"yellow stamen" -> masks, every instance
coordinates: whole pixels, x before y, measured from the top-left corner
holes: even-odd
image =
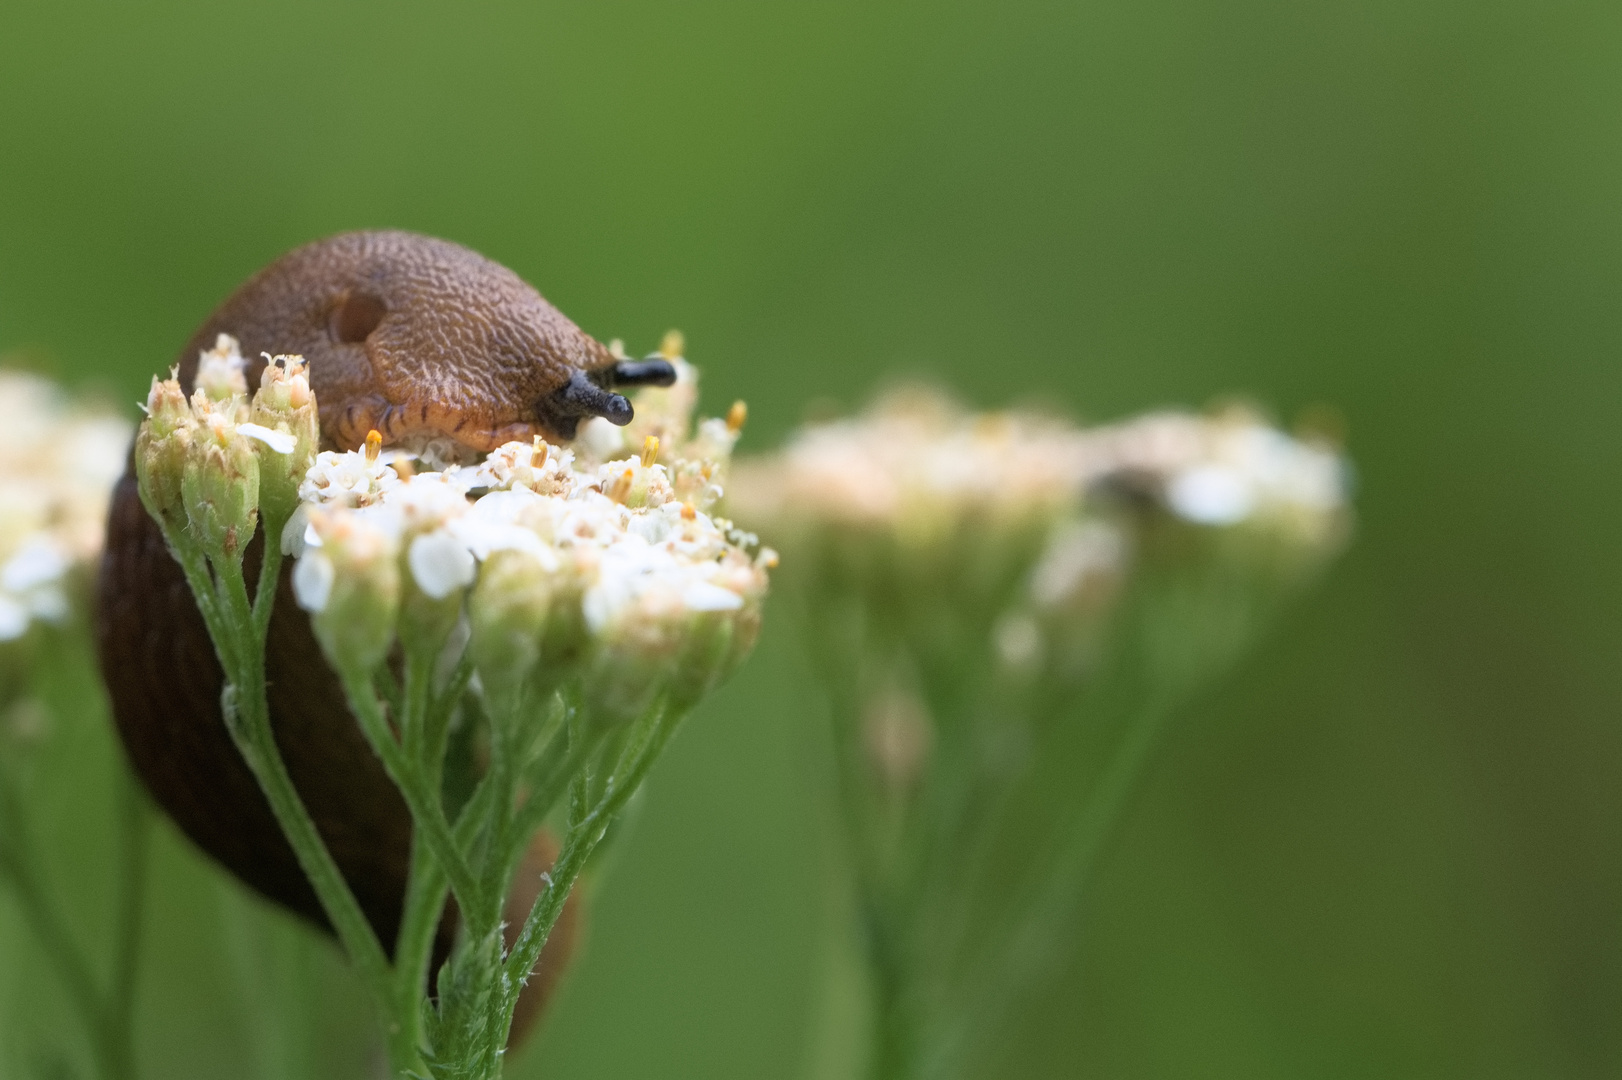
[[[641,455],[641,463],[644,468],[650,468],[657,460],[661,442],[657,436],[649,435],[645,440]]]
[[[614,483],[608,494],[614,501],[622,503],[629,497],[634,481],[634,471],[627,468],[623,473]]]
[[[415,470],[413,461],[409,458],[401,457],[392,462],[391,466],[402,481],[411,479],[414,474]]]
[[[681,516],[683,520],[691,521],[696,519],[696,510],[690,502],[683,502],[681,509]]]
[[[727,414],[726,423],[729,431],[735,434],[739,433],[746,423],[748,412],[747,403],[740,399],[734,402]]]
[[[664,334],[659,350],[661,355],[667,359],[678,359],[684,355],[685,345],[685,338],[681,331],[673,329]]]
[[[544,467],[548,459],[550,449],[549,445],[541,435],[534,436],[531,466],[538,470]]]
[[[368,463],[376,463],[380,454],[382,443],[382,435],[374,429],[369,431],[365,441],[365,457]]]

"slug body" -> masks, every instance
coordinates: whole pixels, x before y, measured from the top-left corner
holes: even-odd
[[[583,417],[602,416],[622,425],[631,419],[631,405],[612,388],[673,380],[668,363],[623,361],[583,332],[513,272],[456,244],[398,231],[343,234],[290,252],[249,280],[205,321],[179,355],[180,382],[189,393],[201,353],[223,332],[238,338],[255,386],[265,353],[300,353],[308,360],[325,449],[357,449],[374,428],[393,444],[455,458],[537,434],[567,440]],[[115,490],[98,590],[97,624],[101,662],[117,726],[133,766],[157,801],[191,839],[252,888],[320,925],[326,918],[254,779],[225,731],[219,704],[224,678],[195,602],[155,523],[141,505],[132,466]],[[386,948],[394,948],[412,843],[410,814],[353,719],[283,572],[267,645],[268,695],[276,739],[310,814]],[[562,921],[539,966],[560,963],[571,946]],[[256,574],[262,535],[248,551],[249,581]],[[441,951],[449,947],[453,915],[441,927]],[[556,977],[531,979],[531,986],[549,987]]]

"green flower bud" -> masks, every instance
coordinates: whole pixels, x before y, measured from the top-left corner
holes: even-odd
[[[195,382],[197,390],[211,401],[219,403],[228,402],[237,397],[246,397],[247,387],[244,370],[246,363],[237,340],[228,334],[219,334],[213,349],[201,352]]]
[[[536,670],[542,655],[543,642],[557,591],[554,576],[534,553],[515,550],[494,551],[484,563],[468,604],[471,633],[468,649],[485,688],[498,696],[516,689]]]
[[[397,542],[389,530],[375,525],[359,514],[341,509],[313,509],[310,513],[310,527],[322,543],[307,550],[294,569],[293,584],[296,602],[311,614],[314,631],[329,661],[340,673],[369,675],[384,661],[392,644],[401,592],[401,576]]]
[[[140,496],[148,511],[174,541],[185,525],[182,485],[191,441],[198,425],[191,408],[175,379],[160,381],[154,376],[145,409],[148,416],[137,431],[135,457]]]
[[[240,561],[258,522],[259,462],[251,440],[237,430],[237,426],[217,412],[204,416],[190,443],[181,493],[191,533],[211,558]]]
[[[408,653],[433,654],[441,648],[460,618],[465,589],[474,579],[477,569],[475,560],[465,544],[448,529],[443,528],[409,537],[406,546],[406,563],[409,569],[402,598],[399,634]]]
[[[299,502],[299,487],[315,459],[320,441],[316,400],[309,386],[307,368],[301,356],[276,356],[266,364],[250,409],[251,425],[259,431],[287,436],[279,441],[261,436],[255,446],[260,458],[260,507],[269,522],[285,522],[291,515]]]

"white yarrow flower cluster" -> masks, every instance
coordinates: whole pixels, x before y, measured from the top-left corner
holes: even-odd
[[[554,662],[615,667],[618,682],[645,690],[688,661],[692,643],[724,622],[733,640],[723,658],[709,658],[718,672],[748,649],[774,557],[713,512],[681,497],[679,476],[701,477],[705,494],[725,467],[725,458],[692,458],[694,440],[682,441],[687,418],[663,413],[643,398],[637,398],[638,415],[658,420],[669,441],[645,434],[641,455],[594,463],[582,449],[516,441],[496,448],[480,464],[399,476],[375,450],[320,454],[300,488],[301,506],[283,537],[284,550],[298,557],[293,579],[297,601],[312,614],[331,653],[359,622],[377,639],[392,619],[399,634],[410,634],[411,595],[466,608],[474,631],[548,638],[549,646],[499,651],[503,657],[549,655]],[[359,657],[381,656],[382,642],[372,639],[357,646]],[[356,617],[356,604],[389,614],[378,622]],[[341,620],[328,613],[335,603],[346,610]],[[499,574],[499,586],[480,579]]]
[[[0,643],[22,637],[35,622],[60,622],[73,610],[74,590],[71,579],[92,564],[102,548],[109,495],[123,468],[133,426],[112,413],[75,406],[48,379],[7,370],[0,377],[0,493]]]
[[[1312,539],[1328,538],[1346,513],[1348,467],[1333,447],[1290,437],[1248,410],[1234,409],[1211,415],[1165,412],[1102,428],[1081,429],[1047,417],[1017,412],[970,414],[934,390],[910,388],[887,395],[862,416],[804,428],[776,459],[744,469],[733,494],[754,516],[786,526],[814,521],[821,527],[876,527],[902,536],[934,539],[1024,521],[1068,518],[1083,508],[1094,493],[1120,487],[1151,497],[1177,518],[1197,526],[1224,527],[1245,523],[1286,524]]]
[[[860,416],[804,427],[777,456],[742,464],[734,478],[732,497],[740,515],[782,541],[817,589],[851,589],[862,595],[913,598],[921,610],[935,610],[943,591],[966,613],[1001,608],[988,631],[993,652],[1012,668],[1033,668],[1040,655],[1083,654],[1145,549],[1156,521],[1250,550],[1285,573],[1331,552],[1347,524],[1348,466],[1331,446],[1290,437],[1248,410],[1232,409],[1208,415],[1165,412],[1090,430],[1030,412],[970,413],[934,389],[908,388],[890,393]]]

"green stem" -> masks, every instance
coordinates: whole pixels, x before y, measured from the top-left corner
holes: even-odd
[[[126,770],[121,769],[119,776],[119,811],[121,820],[120,873],[114,935],[114,960],[106,1007],[107,1024],[124,1066],[121,1075],[132,1077],[136,1075],[133,1022],[148,866],[151,816],[140,788]]]
[[[432,950],[445,902],[446,888],[443,878],[421,838],[414,835],[401,921],[397,937],[394,960],[394,1007],[400,1042],[415,1047],[421,1044],[422,1011]]]
[[[545,876],[543,886],[504,964],[506,989],[492,1033],[504,1045],[519,992],[535,966],[575,882],[612,819],[636,791],[678,725],[684,710],[666,707],[662,702],[649,714],[647,736],[634,740],[626,749],[606,785],[601,799],[570,831],[563,849],[550,872]]]
[[[917,1045],[915,1027],[912,1020],[907,979],[889,965],[875,965],[872,1050],[869,1066],[869,1080],[907,1080],[915,1075]]]
[[[280,539],[286,520],[274,521],[267,518],[264,524],[261,566],[253,604],[253,619],[256,638],[261,642],[265,640],[279,585],[280,573],[284,557],[280,545]]]
[[[350,706],[390,777],[402,793],[412,814],[415,832],[423,838],[434,858],[448,876],[452,890],[464,909],[476,909],[482,901],[482,893],[457,846],[437,792],[427,789],[421,769],[410,759],[390,728],[381,703],[373,689],[370,674],[344,673],[343,682]],[[409,678],[406,699],[409,713],[416,712],[414,703],[426,706],[426,694],[414,695]],[[422,719],[419,714],[415,720],[408,718],[401,723],[404,728],[420,727]]]
[[[943,1076],[958,1071],[974,1038],[993,1028],[1037,970],[1050,963],[1066,920],[1090,884],[1098,862],[1161,735],[1173,701],[1168,696],[1157,696],[1143,705],[1130,719],[1105,769],[1054,857],[1036,861],[1045,872],[1040,881],[1028,881],[997,930],[985,936],[991,950],[982,969],[990,975],[975,985],[949,1023],[933,1034],[930,1076]]]
[[[509,844],[505,853],[504,878],[510,878],[521,859],[531,837],[553,807],[564,794],[570,783],[601,744],[591,739],[582,739],[577,743],[571,741],[562,759],[546,770],[537,779],[522,807],[517,810]]]
[[[89,1036],[89,1047],[99,1074],[108,1080],[135,1080],[134,1063],[96,986],[89,963],[60,914],[60,906],[49,896],[38,852],[24,816],[22,804],[8,776],[0,770],[0,863],[0,871],[10,878],[21,907],[43,949],[55,968]]]
[[[271,727],[264,672],[264,640],[247,594],[240,562],[222,558],[212,563],[219,587],[198,600],[228,679],[222,697],[222,711],[228,732],[255,777],[335,931],[373,997],[386,1028],[391,1067],[398,1076],[422,1066],[417,1048],[403,1039],[403,1027],[396,1018],[391,965],[375,933],[310,816],[286,768]],[[278,566],[276,560],[267,559],[265,570]],[[266,574],[261,575],[261,595],[265,587]]]
[[[435,861],[424,839],[414,835],[410,870],[395,955],[396,1007],[403,1039],[409,1037],[414,1046],[419,1041],[434,945],[449,889],[443,868]],[[435,763],[442,764],[450,714],[468,687],[473,668],[464,657],[444,691],[433,702],[426,719],[417,766],[429,779],[430,788],[437,789],[439,781]],[[479,785],[452,827],[457,851],[467,854],[480,827],[486,824],[492,792],[488,785]],[[403,705],[404,695],[396,695],[396,701]]]

